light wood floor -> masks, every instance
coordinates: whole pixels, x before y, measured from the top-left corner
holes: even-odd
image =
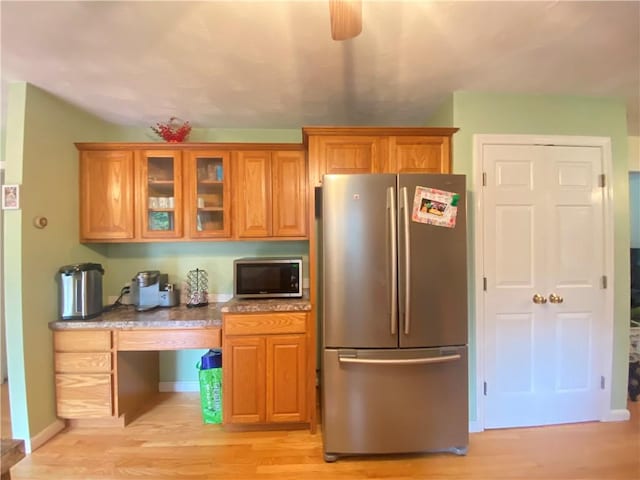
[[[333,464],[323,462],[321,432],[312,435],[307,431],[240,433],[224,433],[219,425],[205,425],[201,423],[198,393],[159,394],[157,404],[124,429],[73,429],[63,432],[23,460],[12,469],[12,480],[82,480],[131,479],[239,480],[286,479],[309,480],[336,479],[462,479],[475,480],[510,479],[560,479],[603,480],[640,479],[640,402],[629,404],[633,419],[628,422],[575,424],[561,426],[487,431],[471,435],[468,456],[461,457],[450,454],[430,454],[375,457],[344,458]]]

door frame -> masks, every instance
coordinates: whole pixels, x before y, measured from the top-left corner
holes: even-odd
[[[475,134],[473,138],[473,166],[474,230],[474,249],[475,253],[473,281],[475,285],[474,307],[476,323],[475,327],[476,395],[476,421],[470,424],[471,431],[483,431],[485,427],[483,382],[485,377],[484,358],[485,298],[483,289],[484,237],[484,219],[482,214],[484,207],[483,173],[482,169],[483,159],[483,148],[488,145],[496,145],[579,146],[600,148],[603,170],[606,180],[603,194],[604,232],[604,274],[607,278],[608,284],[605,290],[604,309],[604,334],[601,339],[603,355],[599,360],[600,368],[606,380],[601,395],[600,421],[609,421],[626,420],[621,412],[611,410],[611,386],[613,375],[614,289],[614,235],[613,178],[611,141],[610,137],[547,135]]]

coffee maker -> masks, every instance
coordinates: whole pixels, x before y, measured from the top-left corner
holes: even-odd
[[[153,309],[157,307],[169,307],[178,305],[179,301],[179,291],[174,288],[174,285],[168,282],[168,274],[163,274],[156,270],[140,271],[132,280],[130,293],[132,302],[135,306],[137,311],[145,311]]]

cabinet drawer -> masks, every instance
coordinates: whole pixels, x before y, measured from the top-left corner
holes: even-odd
[[[306,322],[307,314],[303,312],[286,312],[284,313],[254,314],[239,314],[225,315],[223,319],[225,335],[266,334],[291,333],[304,333],[306,330]]]
[[[197,329],[137,330],[124,330],[117,332],[117,351],[173,350],[190,349],[202,349],[219,348],[221,345],[221,330],[218,328],[195,328]]]
[[[56,374],[56,385],[57,415],[62,418],[95,418],[109,416],[113,414],[112,401],[112,378],[110,374]]]
[[[112,354],[109,352],[94,353],[88,352],[83,352],[73,353],[65,352],[55,354],[55,369],[57,373],[110,373],[112,366]]]
[[[54,332],[54,347],[55,351],[76,352],[107,351],[111,350],[111,332],[106,330],[96,331],[91,331],[84,330],[80,331],[58,331]]]

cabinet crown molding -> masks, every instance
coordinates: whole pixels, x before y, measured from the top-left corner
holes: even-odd
[[[179,143],[147,142],[136,142],[132,143],[116,142],[75,142],[76,149],[83,151],[90,150],[103,150],[105,149],[114,150],[217,150],[229,151],[236,150],[240,150],[244,151],[251,150],[288,150],[297,151],[304,150],[304,145],[300,143],[225,143],[205,142],[191,143],[187,142]]]
[[[309,136],[353,135],[370,136],[451,136],[460,129],[452,127],[377,127],[359,126],[347,127],[325,126],[315,126],[313,127],[303,127],[303,144],[307,145]]]

